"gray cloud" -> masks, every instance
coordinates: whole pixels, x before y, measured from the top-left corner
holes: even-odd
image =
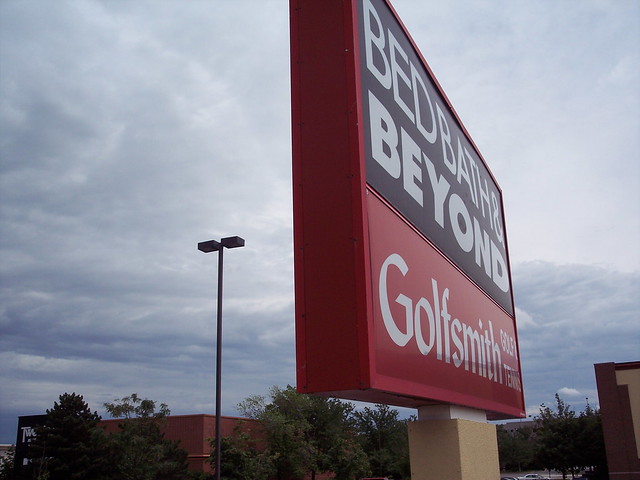
[[[567,389],[576,390],[583,393],[581,405],[588,396],[592,404],[597,404],[593,363],[636,361],[640,340],[640,327],[637,320],[640,314],[640,274],[622,272],[595,266],[579,265],[557,265],[547,262],[531,262],[514,266],[514,285],[517,304],[526,320],[519,323],[519,336],[527,406],[536,413],[540,403],[553,404],[553,394],[559,391],[566,394]]]
[[[134,392],[169,404],[175,414],[213,411],[216,258],[196,251],[196,242],[228,235],[243,235],[248,245],[225,255],[225,326],[224,409],[229,415],[245,396],[295,382],[291,200],[288,6],[286,0],[200,1],[110,1],[58,2],[6,0],[0,3],[0,363],[0,442],[13,442],[17,415],[41,413],[64,391],[80,392],[99,411],[102,403]],[[634,2],[567,2],[425,5],[411,0],[393,2],[503,187],[511,252],[528,407],[551,401],[556,390],[594,396],[593,362],[632,360],[638,337],[638,244],[640,237],[638,150],[638,5]]]

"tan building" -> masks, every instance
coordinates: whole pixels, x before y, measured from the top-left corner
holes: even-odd
[[[640,361],[635,362],[594,364],[600,405],[600,409],[610,480],[640,480]]]

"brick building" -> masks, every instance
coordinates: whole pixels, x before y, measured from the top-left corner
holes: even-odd
[[[166,422],[162,428],[165,438],[171,440],[178,440],[180,448],[186,450],[188,454],[189,469],[193,471],[206,472],[211,472],[213,468],[207,461],[212,449],[209,440],[215,436],[215,415],[195,414],[193,415],[178,415],[166,417]],[[255,438],[262,435],[262,427],[259,421],[238,417],[221,417],[221,434],[223,438],[232,435],[236,427]],[[124,419],[101,420],[100,425],[104,427],[107,432],[114,433],[118,431],[118,426]]]

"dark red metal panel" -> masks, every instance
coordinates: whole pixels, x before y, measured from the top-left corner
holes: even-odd
[[[328,1],[324,2],[295,0],[291,2],[291,39],[293,155],[294,232],[296,295],[296,331],[298,386],[299,391],[320,391],[330,389],[360,388],[367,375],[366,312],[366,285],[362,273],[365,263],[365,236],[362,216],[363,180],[360,162],[355,79],[352,7],[349,1]]]

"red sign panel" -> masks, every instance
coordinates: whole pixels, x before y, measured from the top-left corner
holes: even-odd
[[[367,198],[371,244],[371,268],[373,288],[373,310],[372,341],[374,357],[372,383],[375,388],[386,391],[410,391],[417,396],[443,402],[474,406],[489,411],[509,411],[514,417],[523,413],[519,404],[522,394],[513,320],[485,294],[476,287],[419,234],[376,196],[370,193]]]
[[[500,190],[441,89],[389,4],[383,0],[345,0],[341,2],[291,0],[291,38],[297,377],[298,391],[405,406],[450,402],[484,410],[494,419],[525,415]]]

